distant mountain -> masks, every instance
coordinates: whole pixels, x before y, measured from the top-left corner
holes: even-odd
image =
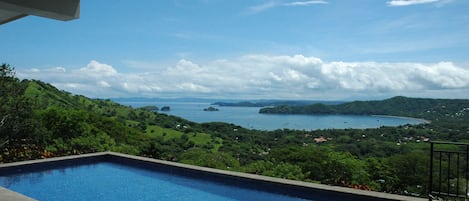
[[[155,98],[135,97],[132,97],[128,98],[110,98],[110,100],[121,103],[134,102],[182,102],[211,103],[219,101],[223,101],[230,102],[241,101],[239,100],[225,99],[221,99],[201,98],[186,98],[188,97],[182,98]]]
[[[252,101],[230,102],[216,102],[211,104],[214,105],[222,106],[235,107],[260,107],[275,106],[279,106],[283,105],[288,106],[302,106],[319,103],[327,105],[334,105],[339,104],[345,102],[339,101],[320,101],[312,100],[314,101],[300,100],[266,100],[262,101]]]
[[[110,98],[110,100],[120,103],[137,102],[145,102],[149,103],[154,102],[190,102],[211,103],[211,105],[225,106],[230,107],[257,107],[276,106],[280,105],[299,106],[320,103],[327,105],[332,105],[344,103],[346,101],[331,101],[309,100],[272,100],[266,99],[250,100],[228,99],[222,99],[200,98],[156,98],[134,97],[128,98]]]

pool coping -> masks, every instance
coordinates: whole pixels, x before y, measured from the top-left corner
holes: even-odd
[[[52,158],[17,162],[0,164],[0,169],[5,168],[12,168],[16,166],[47,163],[51,162],[78,159],[98,157],[114,157],[135,160],[155,164],[168,166],[213,174],[240,178],[280,184],[305,188],[315,190],[359,196],[384,200],[418,201],[425,201],[428,199],[379,192],[362,190],[344,187],[326,185],[300,181],[284,179],[253,174],[229,171],[191,165],[174,162],[155,159],[113,152],[100,152],[88,154],[76,155]],[[30,201],[35,199],[33,199],[16,192],[0,187],[0,201],[7,199],[6,200],[19,201]]]
[[[34,199],[21,194],[10,190],[0,186],[0,201],[38,201]]]

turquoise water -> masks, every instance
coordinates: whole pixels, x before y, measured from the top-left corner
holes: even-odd
[[[267,114],[259,114],[259,107],[224,107],[212,106],[219,109],[219,111],[209,112],[202,110],[210,106],[210,103],[198,102],[120,102],[121,104],[135,107],[139,107],[153,105],[160,108],[164,106],[170,106],[171,110],[165,113],[181,117],[188,120],[200,123],[211,122],[221,122],[232,123],[243,127],[264,130],[271,130],[287,128],[291,129],[310,130],[338,128],[336,129],[353,128],[377,128],[383,126],[396,126],[408,124],[416,124],[423,123],[422,120],[406,118],[375,116],[339,115],[289,115]]]
[[[45,201],[88,201],[92,200],[109,201],[191,201],[195,200],[208,201],[226,201],[247,200],[270,201],[298,201],[303,199],[297,198],[266,192],[224,185],[206,180],[193,179],[186,177],[179,176],[138,168],[106,162],[96,163],[96,164],[71,167],[31,173],[27,173],[12,175],[5,177],[0,177],[0,185],[11,190],[16,191],[33,198]]]

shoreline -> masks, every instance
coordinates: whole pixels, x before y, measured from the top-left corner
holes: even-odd
[[[369,116],[383,117],[396,118],[403,119],[416,120],[420,121],[425,124],[428,124],[432,122],[429,120],[419,118],[409,117],[402,116],[386,115],[371,115]]]

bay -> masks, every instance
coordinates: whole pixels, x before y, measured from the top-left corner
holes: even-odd
[[[263,130],[289,129],[308,130],[326,129],[367,128],[377,128],[383,126],[396,126],[408,124],[418,124],[426,122],[420,119],[398,117],[386,116],[346,115],[300,115],[270,114],[259,114],[259,107],[224,107],[214,106],[209,102],[136,102],[116,101],[121,104],[131,106],[135,108],[146,106],[156,106],[159,108],[166,106],[170,106],[170,111],[164,112],[159,110],[158,112],[181,117],[188,120],[199,123],[214,122],[222,122],[235,124],[245,128]],[[203,111],[210,106],[217,108],[220,111]]]

